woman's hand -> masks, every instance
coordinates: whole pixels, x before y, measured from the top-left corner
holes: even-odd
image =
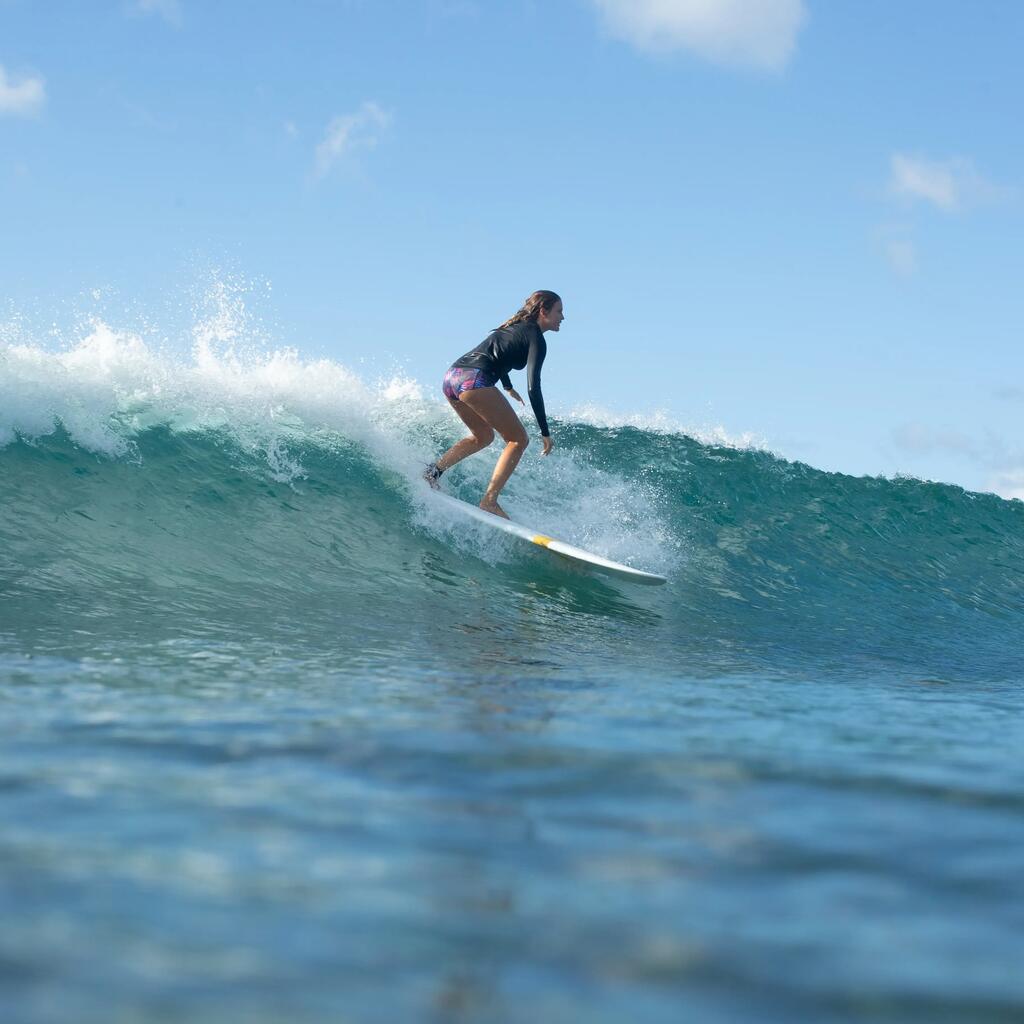
[[[525,405],[525,403],[523,399],[515,389],[508,389],[507,394],[512,398],[520,403],[520,404]]]
[[[554,446],[550,436],[542,437],[543,447],[542,455],[546,456],[550,454]]]

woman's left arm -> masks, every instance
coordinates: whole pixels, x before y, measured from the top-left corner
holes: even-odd
[[[546,343],[539,328],[530,343],[527,362],[527,381],[530,400],[540,431],[544,444],[543,454],[547,455],[554,445],[550,438],[541,385],[541,370],[546,354]]]

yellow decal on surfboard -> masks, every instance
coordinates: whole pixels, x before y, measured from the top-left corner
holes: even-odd
[[[547,547],[552,542],[553,538],[542,535],[536,535],[532,537],[532,542],[541,546]]]

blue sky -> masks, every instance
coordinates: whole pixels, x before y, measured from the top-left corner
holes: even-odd
[[[333,358],[371,375],[401,369],[432,390],[448,365],[538,286],[561,292],[568,317],[545,366],[545,396],[555,418],[591,405],[619,416],[663,414],[686,427],[753,437],[784,456],[851,473],[906,473],[1024,497],[1024,338],[1024,147],[1020,142],[1024,5],[1008,0],[973,5],[945,0],[489,0],[321,0],[289,3],[181,0],[0,0],[0,294],[14,315],[48,325],[96,304],[114,328],[145,322],[186,338],[192,298],[213,270],[248,281],[273,343]]]

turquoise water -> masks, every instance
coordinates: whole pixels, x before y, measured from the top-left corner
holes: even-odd
[[[27,345],[0,347],[0,807],[0,993],[7,1021],[91,1021],[1020,1020],[1023,1016],[1024,729],[1021,725],[1024,504],[916,480],[852,479],[682,431],[567,415],[552,425],[559,449],[545,461],[529,451],[505,506],[538,529],[671,578],[667,588],[635,588],[583,573],[549,555],[450,520],[425,500],[416,469],[458,434],[449,410],[408,382],[367,383],[337,364],[305,362],[292,353],[245,359],[202,347],[185,363],[103,330],[60,356]],[[445,477],[450,492],[471,499],[494,461],[488,452]]]

